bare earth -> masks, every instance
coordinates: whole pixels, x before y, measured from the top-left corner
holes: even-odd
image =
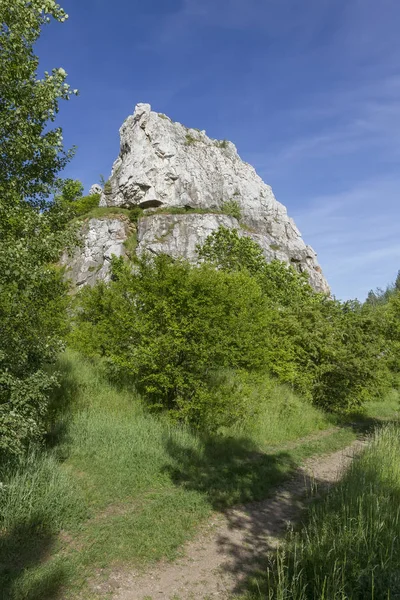
[[[187,600],[191,599],[200,600],[228,599],[241,592],[241,587],[246,577],[258,567],[263,568],[267,551],[276,547],[289,524],[299,518],[307,500],[311,486],[325,486],[337,481],[356,453],[362,447],[363,442],[358,441],[347,448],[329,455],[308,460],[285,485],[277,489],[273,496],[264,501],[236,507],[214,517],[198,538],[185,546],[185,556],[173,563],[162,563],[145,574],[132,572],[116,573],[110,577],[108,590],[113,590],[113,600]]]

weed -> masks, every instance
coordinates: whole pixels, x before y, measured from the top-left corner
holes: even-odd
[[[185,139],[185,145],[189,146],[192,145],[196,144],[199,141],[187,132]]]
[[[235,200],[230,200],[223,202],[222,209],[222,213],[233,217],[240,221],[241,217],[241,208],[239,202]]]

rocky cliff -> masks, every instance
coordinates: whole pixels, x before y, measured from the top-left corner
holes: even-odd
[[[72,256],[64,255],[61,260],[61,264],[66,267],[66,275],[78,289],[81,285],[94,285],[98,279],[107,281],[110,275],[111,257],[114,255],[118,257],[127,255],[124,244],[129,237],[132,227],[127,218],[122,216],[118,216],[110,218],[95,218],[87,219],[83,222],[81,230],[81,246],[77,248]]]
[[[121,143],[119,155],[113,166],[112,173],[101,194],[100,206],[130,208],[137,206],[144,209],[144,216],[139,220],[137,234],[138,254],[147,250],[157,253],[165,252],[174,256],[182,256],[192,261],[196,261],[196,246],[204,241],[209,234],[220,226],[236,229],[257,241],[263,250],[267,260],[278,259],[294,265],[298,270],[307,272],[314,288],[319,291],[330,291],[318,263],[314,250],[304,242],[293,220],[288,216],[286,208],[276,200],[271,189],[257,174],[253,167],[241,160],[233,143],[210,139],[203,130],[189,129],[164,115],[153,112],[148,104],[138,104],[133,115],[127,118],[120,130]],[[187,214],[175,214],[177,209],[188,210]]]

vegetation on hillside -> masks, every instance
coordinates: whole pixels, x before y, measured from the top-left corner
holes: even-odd
[[[255,381],[267,373],[279,382],[288,384],[305,398],[329,411],[346,412],[360,408],[364,403],[380,397],[393,385],[398,362],[396,325],[398,316],[397,295],[382,309],[355,301],[342,303],[312,290],[305,276],[277,261],[266,263],[260,247],[252,240],[222,227],[211,235],[199,252],[202,264],[195,266],[163,256],[138,260],[134,271],[120,259],[113,262],[113,282],[85,289],[77,299],[70,342],[87,356],[103,358],[115,377],[129,378],[132,386],[137,387],[153,408],[167,409],[174,417],[206,429],[217,429],[258,410],[251,391]]]
[[[188,427],[172,423],[166,414],[150,414],[140,396],[125,387],[110,382],[100,362],[85,359],[78,353],[66,351],[56,366],[61,375],[61,386],[53,397],[45,447],[29,453],[17,468],[3,469],[0,496],[0,586],[4,600],[51,600],[57,597],[94,599],[102,596],[87,586],[91,583],[101,584],[101,573],[105,576],[122,563],[138,568],[162,558],[172,559],[179,554],[181,546],[213,512],[239,503],[262,499],[308,456],[336,450],[355,440],[355,433],[348,427],[338,430],[321,410],[315,409],[284,386],[277,386],[266,377],[254,390],[263,418],[248,414],[244,422],[237,422],[217,436],[201,434]],[[320,430],[328,430],[320,439],[298,440]]]

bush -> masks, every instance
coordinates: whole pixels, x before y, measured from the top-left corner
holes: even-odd
[[[72,335],[73,344],[87,355],[104,357],[116,377],[128,375],[154,408],[167,408],[175,417],[209,429],[231,424],[253,409],[248,386],[249,374],[266,373],[326,410],[345,412],[353,410],[384,392],[391,384],[388,368],[390,355],[380,323],[374,312],[356,302],[341,303],[313,291],[304,275],[278,261],[266,263],[261,250],[254,241],[233,231],[222,228],[210,236],[199,253],[204,262],[195,267],[184,261],[176,261],[166,256],[139,259],[134,271],[120,259],[113,262],[113,282],[82,291],[75,314],[76,326]],[[227,368],[232,374],[226,377]]]
[[[240,221],[241,217],[241,210],[240,205],[237,201],[233,200],[228,200],[230,201],[225,201],[222,206],[222,213],[226,214],[235,218],[239,221]]]
[[[315,293],[309,284],[306,275],[279,261],[266,262],[261,249],[256,242],[245,236],[241,237],[237,231],[221,227],[209,236],[202,248],[198,249],[199,257],[219,269],[232,272],[245,270],[256,279],[263,292],[265,305],[270,314],[266,363],[266,368],[282,382],[290,384],[305,397],[313,400],[315,404],[328,410],[349,411],[378,396],[386,391],[391,382],[388,366],[392,355],[385,333],[385,325],[375,312],[355,301],[341,303],[322,294]]]
[[[81,197],[73,202],[70,207],[74,216],[80,216],[84,215],[89,212],[94,208],[99,207],[100,198],[100,194],[93,194]]]
[[[79,299],[79,309],[75,312],[76,326],[71,338],[74,345],[87,354],[106,357],[115,373],[129,373],[153,407],[166,408],[178,417],[199,425],[204,422],[215,428],[240,416],[246,407],[230,402],[229,385],[224,393],[216,391],[215,372],[222,368],[245,369],[249,370],[261,368],[264,364],[266,326],[268,314],[264,310],[262,293],[257,281],[247,273],[228,273],[216,270],[207,264],[195,269],[183,261],[175,262],[164,255],[153,260],[141,259],[134,273],[120,260],[114,262],[114,281],[108,286],[100,283],[93,289],[83,289]]]

